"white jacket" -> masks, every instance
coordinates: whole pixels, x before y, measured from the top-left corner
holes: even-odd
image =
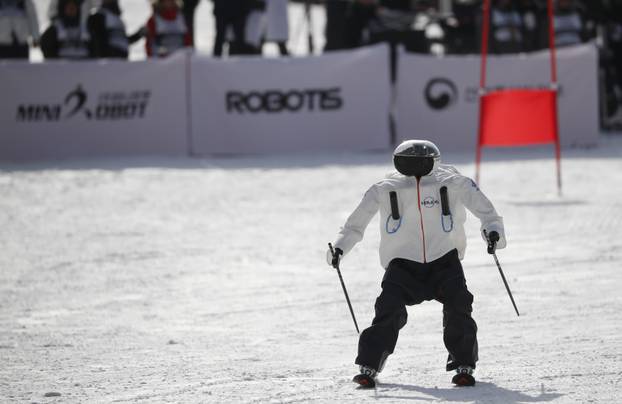
[[[23,0],[23,2],[18,1],[8,2],[0,2],[0,45],[12,45],[14,35],[20,45],[27,44],[29,36],[35,41],[39,41],[39,28],[36,11],[32,0]]]
[[[466,218],[465,207],[481,220],[482,238],[484,229],[487,232],[497,231],[501,237],[496,247],[500,249],[506,246],[503,221],[492,204],[472,180],[460,174],[453,166],[439,165],[432,173],[421,178],[418,184],[416,177],[407,177],[397,173],[393,173],[383,180],[371,186],[356,209],[350,216],[341,230],[334,246],[341,249],[345,255],[362,239],[365,229],[375,214],[380,210],[380,264],[386,269],[393,258],[402,258],[423,263],[438,259],[453,249],[457,249],[461,260],[464,256],[466,245],[466,237],[464,229]],[[440,188],[446,185],[451,216],[442,217]],[[390,191],[396,191],[400,217],[397,221],[392,218]]]

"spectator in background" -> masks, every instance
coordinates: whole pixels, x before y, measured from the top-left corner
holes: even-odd
[[[194,28],[194,19],[197,7],[200,1],[201,0],[183,0],[182,5],[182,10],[187,27],[192,36],[193,40],[195,35]]]
[[[543,27],[546,27],[548,23],[543,24],[546,20],[546,10],[538,7],[535,0],[520,0],[518,6],[518,10],[520,13],[523,21],[524,51],[529,52],[535,51],[545,47],[542,38]]]
[[[228,50],[230,55],[248,53],[247,45],[245,43],[245,33],[246,21],[250,5],[250,0],[213,0],[214,5],[213,9],[216,25],[216,31],[213,54],[217,57],[222,57],[225,43],[229,42],[229,48]],[[231,30],[232,37],[230,41],[228,39],[228,31]]]
[[[437,5],[438,2],[433,0],[418,0],[414,2],[415,16],[415,21],[409,34],[409,40],[405,42],[406,49],[413,52],[426,53],[432,52],[438,54],[446,53],[445,37],[446,23],[441,17]]]
[[[425,37],[424,28],[420,30],[415,29],[416,16],[422,16],[433,8],[428,0],[356,0],[351,7],[347,23],[347,47],[354,47],[369,43],[388,42],[393,50],[398,44],[403,44],[409,51],[418,52],[429,52],[429,43]],[[431,17],[425,20],[431,22]]]
[[[619,9],[614,18],[611,19],[607,25],[605,31],[606,31],[607,43],[611,52],[613,63],[615,67],[618,81],[618,85],[622,86],[622,4],[618,5]]]
[[[579,12],[574,1],[572,0],[558,0],[556,5],[555,14],[553,18],[554,22],[555,36],[555,46],[567,46],[579,44],[583,42],[586,35],[586,30],[584,21],[582,16]]]
[[[369,23],[372,34],[378,34],[397,33],[411,30],[415,17],[414,8],[415,10],[415,2],[410,0],[378,0],[374,18]]]
[[[458,1],[453,4],[453,15],[446,24],[445,30],[448,46],[448,53],[465,54],[469,54],[476,53],[479,48],[479,42],[477,21],[480,16],[481,11],[478,4],[473,1],[468,1]]]
[[[374,17],[369,21],[370,43],[387,42],[390,47],[391,70],[391,82],[395,82],[397,78],[397,48],[398,44],[403,44],[408,49],[412,51],[422,51],[427,52],[430,48],[425,46],[426,41],[423,31],[419,31],[419,40],[413,40],[412,34],[416,33],[411,29],[415,21],[415,2],[410,0],[380,0],[376,9]]]
[[[357,47],[369,42],[369,22],[375,17],[378,5],[378,0],[353,0],[353,1],[349,8],[345,25],[345,48],[352,48]]]
[[[262,46],[264,42],[271,42],[276,43],[282,56],[287,56],[289,53],[286,45],[289,37],[288,8],[288,0],[260,0],[254,2],[247,18],[245,38],[253,53],[258,54],[262,54]]]
[[[178,3],[176,0],[155,0],[153,10],[153,14],[147,22],[146,27],[146,52],[149,57],[165,57],[182,48],[192,46],[192,36],[186,24]]]
[[[130,38],[126,34],[125,24],[121,18],[121,11],[118,0],[102,0],[102,6],[89,16],[87,23],[91,39],[93,57],[98,58],[116,58],[127,59],[129,52],[129,45],[132,39],[134,42],[142,36],[139,34]]]
[[[266,41],[276,43],[282,56],[286,56],[290,54],[287,48],[287,43],[289,36],[288,0],[268,0],[266,12],[267,14],[267,18]]]
[[[512,0],[494,0],[490,16],[490,36],[489,41],[490,47],[489,49],[490,53],[495,53],[499,54],[506,53],[516,53],[524,51],[524,39],[523,34],[524,26],[522,16],[514,7]]]
[[[0,59],[29,59],[29,49],[28,40],[31,39],[33,46],[38,46],[39,38],[39,29],[36,11],[32,0],[0,0]]]
[[[244,41],[249,53],[258,55],[262,53],[263,38],[265,33],[266,11],[266,0],[253,0],[249,2],[248,14],[247,14],[245,25]]]
[[[604,46],[601,50],[601,69],[602,73],[601,77],[604,77],[604,84],[601,88],[604,93],[602,110],[603,116],[603,122],[606,129],[611,129],[622,130],[622,2],[610,4],[607,11],[603,16],[604,40]]]
[[[78,5],[80,9],[80,18],[81,32],[84,37],[85,42],[90,40],[88,31],[87,26],[87,20],[90,14],[91,10],[95,9],[99,4],[99,0],[77,0]],[[60,15],[62,6],[60,4],[64,0],[50,0],[48,8],[48,17],[51,22]]]
[[[325,44],[324,51],[329,51],[342,49],[346,48],[346,21],[350,5],[348,1],[338,0],[326,0],[325,5],[326,24],[325,27]]]
[[[85,28],[81,22],[81,2],[78,0],[58,0],[58,12],[52,21],[50,25],[43,34],[41,38],[41,48],[45,58],[50,59],[62,58],[63,59],[85,59],[91,57],[90,45],[88,39],[88,34],[84,32]]]

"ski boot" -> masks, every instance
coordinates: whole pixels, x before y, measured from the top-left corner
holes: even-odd
[[[377,374],[376,370],[372,368],[365,366],[360,366],[360,373],[354,377],[352,381],[358,384],[362,388],[374,388],[376,384],[375,382],[375,378]]]
[[[475,379],[473,376],[474,369],[469,366],[459,366],[456,370],[456,375],[452,378],[452,382],[457,386],[475,386]]]

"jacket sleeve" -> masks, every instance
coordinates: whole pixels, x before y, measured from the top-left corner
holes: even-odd
[[[483,240],[487,241],[483,231],[489,233],[493,231],[498,232],[500,239],[497,244],[498,249],[505,248],[506,244],[503,221],[502,217],[498,215],[493,205],[490,201],[480,190],[476,183],[472,180],[466,177],[461,177],[458,181],[458,193],[462,202],[466,208],[476,216],[480,220],[481,224],[480,230]]]
[[[40,38],[39,25],[37,16],[36,9],[32,1],[33,0],[27,0],[25,4],[26,4],[26,11],[28,23],[29,28],[31,37],[34,42],[39,42]]]
[[[137,42],[146,36],[146,26],[142,26],[136,30],[136,32],[128,36],[127,36],[129,43],[129,44],[133,44]]]
[[[107,46],[108,42],[106,29],[105,26],[105,18],[103,14],[99,13],[96,13],[89,16],[87,24],[91,39],[91,44],[94,58],[103,58],[107,56]]]
[[[47,13],[49,21],[50,20],[52,20],[57,16],[58,12],[58,0],[51,0],[48,6],[48,13]]]
[[[42,34],[40,40],[40,47],[45,59],[53,59],[58,58],[59,46],[57,33],[55,25],[51,24]]]
[[[155,18],[153,15],[147,22],[145,28],[146,28],[145,37],[146,41],[145,42],[146,52],[148,57],[157,57],[158,55],[153,55],[153,50],[155,39]]]
[[[339,233],[336,241],[334,244],[335,248],[341,249],[345,255],[351,250],[356,243],[362,240],[366,228],[378,210],[379,205],[378,198],[378,188],[374,185],[366,192],[363,198],[355,210],[349,217]]]
[[[80,20],[81,26],[86,34],[88,34],[87,26],[87,22],[88,18],[90,15],[92,10],[95,6],[94,2],[91,0],[86,0],[84,1],[83,1],[80,7]]]
[[[184,36],[184,46],[188,47],[192,47],[193,43],[193,37],[191,32],[189,30]]]

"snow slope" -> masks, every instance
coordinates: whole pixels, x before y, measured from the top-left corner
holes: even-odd
[[[441,337],[441,306],[433,301],[409,309],[410,318],[375,391],[357,391],[351,383],[358,340],[335,272],[324,263],[325,248],[367,187],[391,169],[388,154],[372,154],[216,159],[135,159],[0,166],[0,402],[197,402],[230,403],[302,402],[367,402],[556,403],[619,402],[622,371],[622,240],[618,235],[622,210],[622,138],[603,138],[599,149],[566,151],[564,165],[565,196],[556,196],[551,150],[488,151],[481,185],[505,218],[510,247],[498,253],[522,316],[515,315],[497,271],[478,234],[478,224],[471,216],[468,227],[469,247],[464,265],[469,285],[475,295],[474,314],[479,326],[480,354],[476,388],[454,389],[444,368],[446,356]],[[376,251],[379,240],[375,218],[362,242],[342,263],[343,274],[360,325],[369,325],[382,274]],[[469,175],[473,174],[472,154],[443,156]],[[43,397],[47,393],[59,393],[60,397]]]

